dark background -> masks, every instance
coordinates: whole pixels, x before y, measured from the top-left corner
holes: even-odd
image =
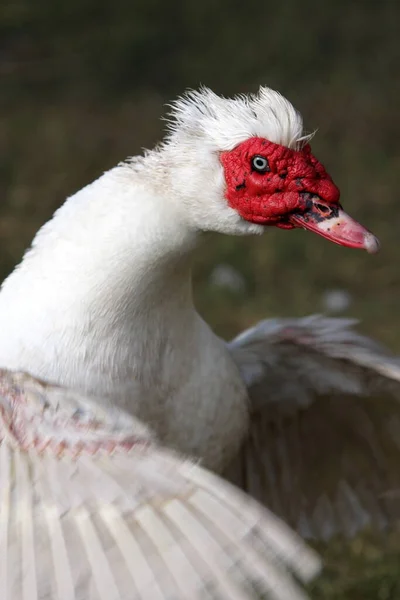
[[[361,328],[399,352],[400,339],[398,335],[400,286],[398,233],[400,222],[399,189],[400,90],[399,81],[400,45],[400,3],[394,1],[302,0],[247,2],[232,0],[188,0],[174,3],[158,0],[62,0],[17,0],[0,6],[0,251],[0,279],[12,269],[36,230],[69,195],[124,158],[154,144],[162,134],[163,104],[188,88],[204,84],[225,95],[253,91],[262,83],[280,90],[303,113],[307,130],[319,129],[312,143],[314,152],[327,167],[341,189],[344,207],[380,237],[383,249],[377,256],[338,247],[303,231],[269,231],[262,238],[234,239],[217,235],[198,258],[195,272],[196,294],[199,309],[220,334],[229,336],[263,316],[299,315],[324,310],[324,294],[333,290],[345,291],[350,304],[343,314],[362,318]],[[368,533],[352,542],[335,541],[324,550],[328,567],[324,578],[316,584],[313,597],[328,600],[395,600],[399,598],[400,544],[395,534],[380,539]],[[215,265],[234,267],[234,280],[231,285],[220,285]]]

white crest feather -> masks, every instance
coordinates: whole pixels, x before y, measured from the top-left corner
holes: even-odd
[[[167,141],[175,141],[176,137],[183,135],[192,138],[200,138],[202,142],[212,146],[217,150],[229,150],[246,139],[256,136],[265,138],[272,142],[280,144],[293,148],[297,148],[311,136],[304,135],[302,117],[289,101],[279,93],[267,87],[261,87],[256,95],[240,95],[233,98],[225,98],[217,95],[210,89],[204,87],[197,91],[190,91],[171,104],[171,109],[168,120],[170,133]]]

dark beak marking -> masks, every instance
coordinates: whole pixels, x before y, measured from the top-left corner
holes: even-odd
[[[317,223],[333,218],[337,218],[339,214],[340,205],[336,205],[328,206],[324,204],[318,202],[318,196],[312,194],[308,192],[302,192],[301,195],[305,201],[305,211],[301,216],[307,223],[310,219]]]

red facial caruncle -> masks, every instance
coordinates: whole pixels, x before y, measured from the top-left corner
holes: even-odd
[[[226,188],[225,195],[229,205],[238,212],[241,217],[250,222],[262,225],[272,225],[287,229],[298,227],[309,229],[339,244],[357,248],[364,248],[370,252],[376,252],[379,246],[377,239],[363,227],[344,212],[339,202],[340,192],[323,166],[313,155],[309,143],[299,150],[295,150],[258,137],[252,137],[238,145],[233,150],[220,153],[220,159],[224,169]]]

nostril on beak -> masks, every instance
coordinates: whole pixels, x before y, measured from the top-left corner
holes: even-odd
[[[321,213],[326,214],[330,213],[331,211],[331,209],[327,206],[323,205],[319,203],[315,203],[315,206]]]

